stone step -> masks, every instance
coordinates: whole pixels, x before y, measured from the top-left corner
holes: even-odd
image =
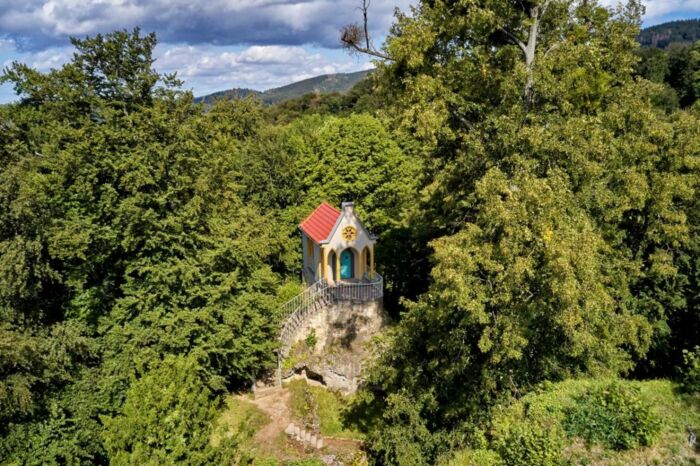
[[[319,435],[315,435],[298,426],[291,422],[284,431],[289,438],[315,449],[319,449],[323,448],[324,444],[323,436]]]

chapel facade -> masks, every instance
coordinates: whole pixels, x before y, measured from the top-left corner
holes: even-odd
[[[341,283],[354,283],[373,279],[375,275],[374,255],[376,239],[365,227],[355,212],[353,202],[343,202],[340,210],[323,201],[299,226],[302,238],[303,264],[302,277],[307,286],[323,279],[332,286]]]

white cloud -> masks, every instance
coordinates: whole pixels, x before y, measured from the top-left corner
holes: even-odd
[[[649,0],[645,2],[647,9],[645,20],[652,22],[664,16],[677,14],[681,13],[686,14],[696,14],[700,13],[700,0]]]
[[[354,71],[371,66],[365,61],[361,62],[342,54],[338,56],[330,56],[319,49],[310,49],[294,46],[252,46],[239,51],[229,51],[225,47],[205,46],[180,46],[164,44],[158,50],[155,66],[161,72],[178,72],[179,77],[185,81],[186,87],[193,87],[196,96],[233,87],[246,87],[262,90],[280,86],[322,74]]]
[[[65,44],[67,36],[80,36],[139,26],[145,31],[155,31],[163,41],[173,43],[236,45],[247,44],[267,45],[278,44],[288,45],[319,44],[330,47],[338,47],[338,31],[342,24],[359,20],[358,0],[21,0],[0,0],[0,31],[9,36],[22,39],[23,46],[36,49]],[[371,7],[371,26],[376,36],[384,35],[390,26],[395,5],[406,9],[413,0],[373,0]]]
[[[12,61],[18,61],[38,70],[44,72],[60,67],[71,59],[74,49],[71,47],[61,47],[59,48],[53,48],[32,53],[22,53],[4,62],[3,67],[9,66]]]

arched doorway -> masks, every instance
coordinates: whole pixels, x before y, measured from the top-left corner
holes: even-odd
[[[354,272],[355,268],[354,259],[354,255],[352,250],[348,248],[343,251],[340,256],[340,279],[350,279],[354,278]]]

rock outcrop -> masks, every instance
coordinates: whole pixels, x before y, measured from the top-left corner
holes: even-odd
[[[368,344],[372,338],[381,332],[388,322],[381,300],[367,302],[345,301],[336,301],[325,306],[309,318],[296,330],[293,340],[295,342],[283,364],[282,373],[283,379],[303,377],[320,382],[330,388],[346,394],[355,392],[360,382],[362,368],[369,355]]]

